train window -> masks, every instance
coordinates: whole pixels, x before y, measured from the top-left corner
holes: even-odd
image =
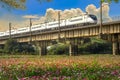
[[[42,26],[38,26],[36,27],[32,27],[32,29],[40,28]]]
[[[27,29],[20,29],[22,30],[17,30],[19,31],[23,31]]]
[[[94,15],[89,15],[89,18],[90,16],[93,20],[97,20],[97,17]]]
[[[78,18],[80,19],[69,20],[72,22],[82,20],[82,18]]]

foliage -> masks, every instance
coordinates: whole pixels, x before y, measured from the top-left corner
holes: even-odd
[[[17,70],[17,67],[19,66],[10,66],[10,68],[5,67],[6,70],[6,68],[10,70],[8,71],[4,70],[4,71],[5,73],[2,74],[1,77],[1,78],[5,80],[10,79],[17,80],[15,79],[24,80],[44,80],[42,79],[46,80],[50,79],[51,80],[77,80],[75,79],[80,80],[102,80],[100,79],[105,80],[111,80],[111,79],[115,80],[119,80],[120,78],[119,79],[120,68],[109,68],[103,67],[105,68],[97,67],[98,68],[90,67],[85,67],[86,69],[78,67],[71,68],[67,67],[64,67],[60,69],[56,67],[53,68],[53,67],[48,68],[44,70],[44,69],[32,67],[32,69],[28,70],[30,69],[28,69],[24,71],[20,69],[21,70]],[[10,72],[15,72],[15,74],[10,77],[9,74],[13,74]],[[5,74],[6,73],[7,73],[6,76],[5,78]],[[21,75],[19,74],[22,73]]]
[[[0,0],[2,7],[9,8],[9,7],[14,8],[21,9],[25,9],[25,4],[26,0]]]
[[[19,43],[16,41],[18,40],[10,39],[6,41],[4,49],[6,53],[11,53],[9,54],[14,53],[18,52],[19,47]]]
[[[96,43],[95,41],[94,43],[89,43],[85,47],[80,47],[80,51],[82,49],[83,52],[87,52],[88,53],[89,52],[89,53],[95,53],[98,54],[98,53],[108,53],[108,51],[112,51],[110,50],[109,44],[106,43]],[[109,53],[110,53],[110,52]]]
[[[19,47],[19,51],[17,52],[25,54],[27,53],[30,54],[30,53],[35,54],[34,52],[35,52],[34,48],[31,44],[27,44],[23,43],[25,44],[20,44]]]
[[[4,56],[0,58],[0,64],[1,62],[0,69],[0,79],[3,80],[77,80],[75,79],[80,80],[119,80],[120,78],[120,64],[119,66],[120,60],[119,62],[120,56],[104,55],[85,55],[83,56],[76,56],[72,57],[64,56],[47,56],[41,57],[35,56],[31,57],[27,56],[23,56],[18,58],[10,57],[12,58],[8,57],[4,58]],[[116,61],[117,59],[117,63]]]
[[[94,37],[92,38],[83,38],[82,43],[79,45],[78,43],[79,47],[79,52],[78,50],[79,54],[83,53],[87,54],[85,53],[111,53],[112,51],[112,46],[111,48],[112,44],[109,42],[107,42],[101,39],[99,39]],[[56,54],[54,55],[61,54],[68,54],[69,52],[69,44],[57,43],[59,44],[55,44],[51,46],[48,50],[48,54]]]
[[[108,2],[109,3],[114,2],[118,3],[120,1],[118,0],[100,0],[103,2]]]
[[[4,8],[9,8],[7,9],[11,8],[20,9],[25,9],[26,8],[26,4],[27,0],[0,0],[1,6]],[[38,0],[36,1],[41,2],[45,1],[50,2],[52,0]]]
[[[0,54],[1,56],[4,52],[4,50],[2,49],[0,49]]]
[[[87,43],[91,42],[91,39],[89,38],[83,38],[83,42],[84,44]]]
[[[68,45],[61,43],[56,44],[52,45],[50,49],[48,50],[48,54],[52,54],[57,55],[66,54],[70,53],[69,52],[68,53],[69,49]]]
[[[26,0],[0,0],[2,8],[3,7],[10,8],[11,7],[12,8],[21,9],[25,9],[25,3],[28,1]],[[102,0],[102,2],[108,2],[109,3],[114,2],[118,3],[120,1],[118,0]],[[53,0],[36,0],[40,2],[40,3],[45,1],[50,2]]]
[[[12,39],[8,39],[10,40],[7,40],[5,44],[4,51],[5,52],[9,54],[23,53],[25,54],[28,53],[34,53],[35,52],[33,46],[30,44],[24,44],[26,43],[22,44],[18,43],[17,40]]]
[[[105,41],[100,39],[95,38],[91,38],[91,42],[85,43],[79,46],[79,52],[82,53],[111,53],[112,49],[111,48],[111,43]]]

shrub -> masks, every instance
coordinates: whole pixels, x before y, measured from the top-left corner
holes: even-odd
[[[91,42],[90,42],[83,44],[81,45],[83,46],[79,46],[79,51],[82,53],[111,53],[112,52],[111,43],[101,40],[102,39],[91,38]]]
[[[5,53],[10,54],[25,53],[23,54],[30,53],[34,53],[35,52],[34,47],[30,44],[24,43],[22,44],[18,42],[16,41],[18,40],[10,39],[6,41],[4,49]]]
[[[58,44],[53,45],[49,48],[48,53],[48,54],[52,55],[51,54],[57,55],[58,53],[59,55],[64,54],[68,54],[69,49],[68,45],[62,43],[58,43]]]
[[[18,40],[10,39],[6,41],[4,49],[6,53],[11,53],[9,54],[17,52],[17,50],[19,46],[18,42],[16,41]]]

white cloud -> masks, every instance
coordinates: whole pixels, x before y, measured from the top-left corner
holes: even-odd
[[[26,15],[24,16],[22,17],[24,18],[39,18],[38,15]]]
[[[100,8],[96,8],[96,6],[92,4],[91,4],[86,7],[86,11],[84,12],[79,8],[74,9],[76,8],[66,9],[63,11],[59,10],[55,10],[51,8],[47,9],[46,13],[44,17],[44,20],[41,21],[51,21],[58,20],[58,11],[60,11],[61,17],[61,19],[66,19],[76,16],[82,15],[86,12],[88,12],[88,14],[93,14],[97,16],[98,20],[100,19]],[[103,21],[111,21],[112,20],[109,15],[109,5],[107,3],[103,3],[102,7],[103,5],[102,9],[103,13],[102,12],[103,16]]]

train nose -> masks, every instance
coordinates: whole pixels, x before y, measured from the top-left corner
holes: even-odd
[[[94,23],[97,24],[97,20],[95,20]]]

